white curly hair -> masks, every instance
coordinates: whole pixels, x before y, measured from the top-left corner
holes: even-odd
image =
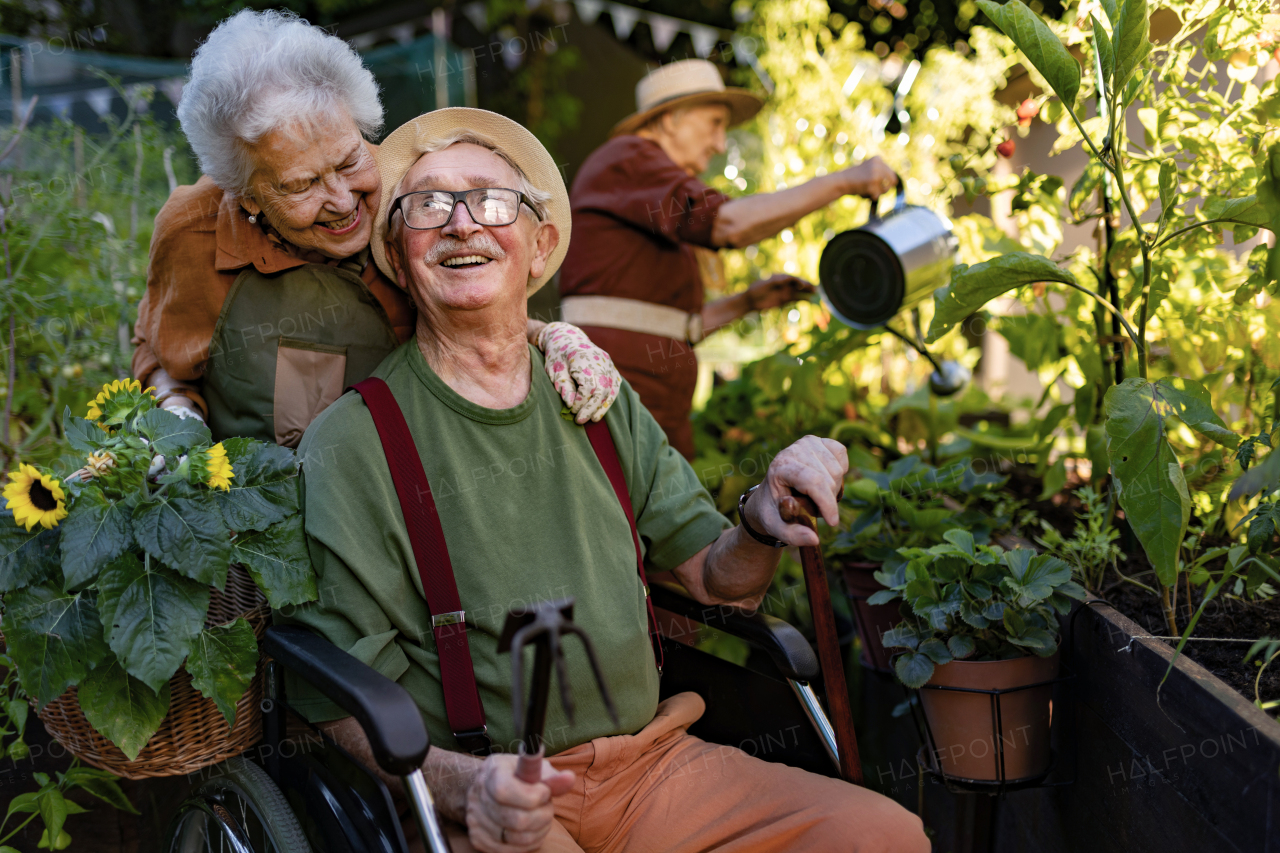
[[[355,50],[347,43],[289,12],[244,10],[220,23],[194,54],[189,82],[185,86],[176,114],[202,169],[222,190],[238,195],[246,194],[254,166],[249,148],[271,131],[289,123],[344,110],[367,139],[376,136],[383,126],[383,112],[377,83]]]

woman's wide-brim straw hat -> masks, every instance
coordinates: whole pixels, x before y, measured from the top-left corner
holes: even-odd
[[[692,59],[674,62],[652,71],[636,85],[637,111],[614,126],[611,136],[634,133],[662,112],[676,108],[708,104],[724,104],[730,108],[730,126],[737,125],[755,116],[763,106],[763,99],[744,89],[726,87],[717,67],[708,60]]]
[[[392,281],[397,280],[386,258],[385,243],[388,227],[388,212],[395,190],[403,177],[432,143],[465,131],[493,144],[516,163],[534,187],[550,193],[551,197],[546,203],[548,220],[558,228],[559,242],[549,258],[543,276],[529,281],[527,291],[530,295],[543,286],[558,270],[567,252],[571,233],[571,221],[569,197],[563,178],[552,156],[531,132],[516,122],[502,115],[481,109],[454,107],[432,111],[407,122],[388,136],[379,146],[377,159],[382,185],[382,195],[371,238],[371,251],[379,269]]]

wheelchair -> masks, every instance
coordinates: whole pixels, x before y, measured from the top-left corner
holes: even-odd
[[[215,767],[171,820],[163,853],[410,853],[390,791],[378,775],[313,726],[315,748],[288,750],[285,738],[288,706],[282,670],[290,670],[354,716],[363,729],[380,770],[401,780],[426,850],[435,853],[448,851],[421,768],[431,745],[420,713],[408,693],[397,684],[304,628],[274,625],[265,632],[264,651],[268,656],[261,764],[237,757]],[[664,653],[661,699],[687,690],[701,694],[708,710],[689,732],[708,741],[738,747],[764,760],[784,763],[827,776],[839,778],[837,747],[832,727],[813,687],[820,679],[820,666],[812,646],[796,628],[773,616],[699,604],[677,587],[655,582],[651,588]],[[695,649],[691,644],[694,622],[745,640],[752,652],[743,667]]]

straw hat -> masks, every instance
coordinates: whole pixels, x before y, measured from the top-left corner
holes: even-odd
[[[763,99],[744,89],[726,87],[716,66],[708,60],[690,59],[675,62],[662,66],[646,75],[636,86],[637,111],[617,124],[610,136],[633,133],[661,112],[674,108],[709,103],[725,104],[731,111],[730,125],[737,125],[753,117],[763,106]]]
[[[479,109],[454,107],[435,110],[410,121],[394,131],[380,144],[376,157],[382,183],[382,195],[374,226],[370,245],[374,259],[381,271],[394,282],[396,278],[386,257],[385,244],[388,222],[388,210],[393,200],[392,195],[402,178],[425,151],[429,143],[465,131],[492,143],[510,157],[520,168],[533,186],[552,194],[546,205],[548,212],[547,219],[558,228],[559,242],[549,258],[543,276],[529,281],[527,291],[530,295],[543,286],[558,270],[567,252],[570,240],[571,219],[568,193],[558,167],[551,155],[532,133],[515,121],[496,113]]]

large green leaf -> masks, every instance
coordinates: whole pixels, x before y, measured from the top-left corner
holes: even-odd
[[[935,342],[954,326],[991,300],[1017,287],[1041,281],[1053,281],[1075,284],[1074,277],[1045,257],[1025,252],[1014,252],[971,266],[958,265],[953,272],[950,285],[935,294],[935,310],[926,339],[927,344]]]
[[[262,532],[239,535],[235,541],[232,554],[233,561],[245,565],[274,608],[314,601],[318,596],[317,583],[306,544],[302,515],[294,515]]]
[[[1272,218],[1265,204],[1255,195],[1232,199],[1216,196],[1209,199],[1200,210],[1206,219],[1215,219],[1259,227],[1270,228]]]
[[[209,445],[212,441],[210,430],[204,423],[195,418],[182,418],[164,409],[157,408],[140,416],[135,423],[135,429],[150,441],[152,452],[167,456],[183,454],[196,447]]]
[[[1092,19],[1092,26],[1094,37],[1095,58],[1104,84],[1102,88],[1110,91],[1115,68],[1114,49],[1106,30],[1096,15]]]
[[[154,561],[149,567],[132,554],[127,554],[103,570],[99,583],[99,602],[109,645],[127,671],[155,691],[172,677],[190,652],[203,627],[210,597],[209,586],[187,578]]]
[[[297,512],[299,506],[296,457],[291,449],[250,439],[236,438],[223,442],[235,474],[227,491],[218,490],[213,493],[214,499],[230,529],[238,531],[262,530]]]
[[[1172,413],[1192,429],[1209,439],[1229,448],[1236,448],[1240,442],[1240,436],[1228,428],[1213,409],[1211,397],[1207,389],[1198,381],[1177,377],[1166,377],[1157,381],[1158,394],[1172,407]]]
[[[207,497],[191,498],[176,498],[160,497],[140,503],[135,509],[133,519],[134,533],[138,542],[151,556],[186,576],[205,584],[215,584],[220,587],[224,584],[231,556],[230,533],[217,509]]]
[[[1148,38],[1149,26],[1149,12],[1146,0],[1125,0],[1118,10],[1118,18],[1115,22],[1112,44],[1115,65],[1112,86],[1118,101],[1131,76],[1149,54],[1152,46]]]
[[[110,438],[109,434],[102,429],[96,424],[84,418],[73,416],[69,407],[65,407],[62,422],[63,432],[72,448],[82,453],[87,454],[100,449]]]
[[[1161,582],[1167,586],[1176,580],[1178,550],[1185,534],[1189,518],[1190,500],[1185,480],[1175,454],[1167,439],[1165,418],[1176,413],[1175,408],[1158,385],[1136,377],[1111,387],[1104,398],[1105,426],[1111,470],[1119,488],[1119,502]]]
[[[119,662],[113,658],[95,668],[78,688],[79,703],[89,723],[122,750],[129,759],[134,759],[158,729],[168,710],[170,699],[169,683],[165,682],[158,693],[128,674]]]
[[[134,545],[129,509],[120,503],[109,501],[98,486],[90,485],[82,490],[75,500],[71,514],[62,524],[62,567],[67,589],[77,589],[89,584],[103,567]]]
[[[12,511],[4,510],[0,512],[0,593],[7,593],[18,589],[52,580],[59,581],[59,550],[60,534],[58,529],[44,530],[38,527],[30,532],[15,523]]]
[[[110,654],[95,605],[90,593],[67,594],[46,584],[6,594],[4,627],[9,654],[16,666],[23,689],[43,707],[61,695],[69,687],[81,681],[89,670]]]
[[[248,621],[242,617],[231,623],[203,631],[197,639],[185,666],[192,677],[192,684],[205,696],[213,700],[226,719],[229,726],[234,726],[236,705],[247,689],[255,673],[259,656],[256,638]]]
[[[1002,5],[990,0],[978,0],[978,6],[995,25],[1010,38],[1046,80],[1067,107],[1074,107],[1081,80],[1080,67],[1067,49],[1043,20],[1020,0],[1011,0]]]

